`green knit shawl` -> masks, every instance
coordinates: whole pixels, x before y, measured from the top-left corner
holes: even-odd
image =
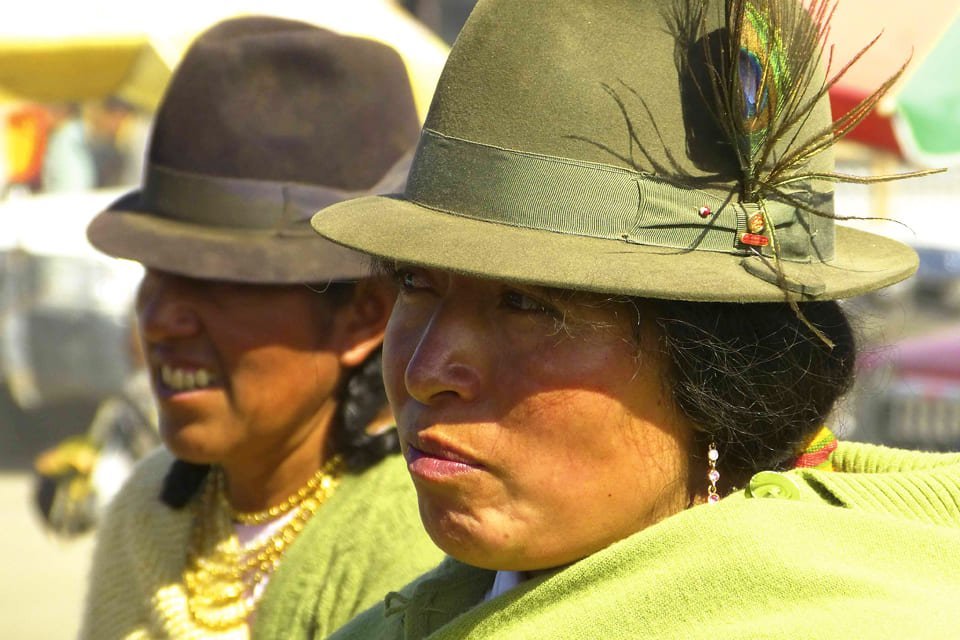
[[[911,452],[843,442],[831,458],[836,472],[800,469],[784,474],[799,490],[796,499],[748,497],[744,491],[731,495],[716,505],[699,506],[670,517],[554,574],[532,579],[488,602],[479,605],[495,574],[449,560],[334,634],[334,640],[599,639],[642,638],[646,640],[853,639],[954,638],[960,635],[960,455]]]
[[[254,639],[296,640],[302,638],[324,638],[362,611],[380,600],[388,590],[397,588],[440,562],[444,556],[428,537],[421,524],[415,492],[402,457],[393,456],[363,474],[345,476],[336,492],[310,522],[294,545],[288,550],[259,603],[252,635]]]

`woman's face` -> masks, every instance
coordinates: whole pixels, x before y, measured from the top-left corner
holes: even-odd
[[[388,395],[396,416],[405,457],[418,492],[421,515],[426,528],[438,546],[457,559],[479,567],[502,570],[539,570],[571,563],[686,507],[689,501],[687,461],[691,430],[677,413],[662,385],[660,367],[653,352],[654,335],[644,335],[639,349],[635,337],[635,312],[622,303],[592,304],[561,299],[547,291],[420,268],[400,268],[397,274],[401,290],[387,329],[384,347],[384,374]]]
[[[318,453],[335,407],[335,393],[341,380],[344,358],[354,344],[349,323],[351,303],[335,307],[327,297],[303,286],[253,285],[194,279],[148,269],[138,292],[137,311],[146,357],[158,403],[161,436],[170,450],[179,458],[198,463],[219,463],[230,466],[274,464],[301,447],[312,447]]]

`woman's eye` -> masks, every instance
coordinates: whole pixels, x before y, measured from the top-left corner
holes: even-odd
[[[409,269],[398,268],[394,272],[394,278],[401,290],[406,291],[413,291],[422,290],[429,287],[429,283],[423,275],[413,270]]]
[[[529,313],[541,313],[552,314],[556,311],[553,307],[527,294],[517,291],[506,291],[503,295],[504,302],[507,307],[514,310]]]

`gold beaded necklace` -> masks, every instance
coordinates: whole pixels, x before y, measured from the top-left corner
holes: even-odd
[[[221,631],[243,625],[255,607],[259,596],[257,586],[266,580],[279,563],[283,554],[303,529],[308,521],[336,488],[342,465],[340,457],[336,455],[322,467],[310,481],[281,504],[257,513],[235,513],[230,506],[225,495],[225,481],[222,469],[214,467],[209,474],[202,494],[194,503],[193,527],[183,576],[189,611],[195,622],[206,629]],[[233,526],[234,520],[246,524],[262,524],[287,513],[299,508],[280,528],[254,545],[247,547],[241,546]]]
[[[234,521],[247,525],[258,525],[275,519],[301,504],[307,497],[315,494],[318,488],[326,489],[334,480],[334,476],[331,472],[332,467],[329,463],[318,470],[311,479],[295,493],[279,504],[272,506],[265,510],[256,512],[241,512],[232,510],[232,517]]]

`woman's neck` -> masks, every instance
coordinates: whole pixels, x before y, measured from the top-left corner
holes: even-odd
[[[250,455],[224,461],[222,465],[226,479],[226,493],[229,503],[236,511],[247,512],[261,511],[281,503],[304,486],[334,454],[329,444],[335,406],[315,416],[308,427],[300,430],[300,436],[278,446],[274,443],[258,448],[252,448]]]

